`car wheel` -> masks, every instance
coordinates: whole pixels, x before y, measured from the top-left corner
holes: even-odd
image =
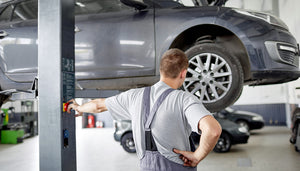
[[[224,133],[226,132],[222,133],[219,139],[218,140],[218,141],[213,150],[214,152],[221,153],[228,152],[230,150],[231,146],[231,141],[230,136],[226,133]]]
[[[126,133],[123,137],[122,135],[121,142],[121,144],[124,150],[130,153],[134,153],[136,152],[135,145],[133,138],[133,136],[131,132],[130,133]]]
[[[193,94],[198,97],[209,111],[214,112],[219,111],[229,106],[235,102],[239,97],[242,91],[243,85],[243,71],[240,62],[236,58],[223,48],[217,44],[211,43],[196,44],[185,52],[189,60],[189,65],[187,73],[186,78],[183,84],[183,89]]]
[[[290,137],[290,140],[289,140],[291,144],[295,144],[296,143],[296,139],[294,137]]]
[[[240,120],[236,122],[236,123],[242,127],[244,127],[248,132],[250,130],[249,125],[246,121]]]

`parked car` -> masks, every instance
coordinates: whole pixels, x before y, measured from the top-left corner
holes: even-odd
[[[216,119],[220,124],[222,128],[222,132],[218,141],[213,150],[214,152],[221,153],[229,152],[230,150],[232,145],[239,144],[245,144],[247,143],[250,136],[250,134],[246,128],[235,123],[229,120],[221,118],[215,116]],[[199,143],[200,137],[201,135],[198,134],[194,132],[193,131],[191,135],[195,144]]]
[[[114,128],[115,126],[114,139],[119,142],[120,142],[124,150],[130,153],[134,153],[136,152],[135,145],[133,138],[132,131],[131,121],[129,120],[114,120]]]
[[[183,1],[171,0],[75,0],[75,43],[76,89],[122,90],[154,84],[159,78],[159,62],[162,55],[167,49],[178,48],[185,51],[189,59],[189,66],[186,79],[183,84],[182,89],[191,93],[198,97],[210,111],[219,111],[234,103],[240,95],[244,84],[253,85],[262,85],[288,82],[296,79],[300,76],[299,65],[299,49],[296,41],[289,31],[287,26],[279,18],[269,14],[241,9],[220,6],[227,1],[211,0],[189,0]],[[0,4],[0,105],[14,92],[30,90],[37,74],[38,49],[37,32],[37,22],[38,0],[8,0]]]
[[[228,107],[228,108],[216,113],[216,115],[217,117],[227,119],[236,123],[240,125],[241,126],[245,127],[248,131],[256,129],[260,129],[264,127],[264,120],[262,116],[256,113],[246,111],[236,110]]]
[[[292,134],[290,138],[290,143],[294,144],[295,146],[295,151],[300,152],[300,108],[296,108],[293,112],[292,117],[292,123],[291,128]]]
[[[221,153],[230,151],[232,145],[237,144],[243,144],[248,142],[248,139],[250,135],[248,131],[243,127],[242,127],[235,123],[225,119],[220,118],[216,118],[222,127],[222,133],[216,145],[213,150],[216,152]],[[132,133],[131,121],[127,120],[117,120],[113,122],[115,126],[114,138],[115,140],[120,142],[124,150],[130,153],[135,153],[136,151]],[[194,132],[192,132],[191,137],[193,141],[194,145],[198,143],[200,139],[200,135]]]

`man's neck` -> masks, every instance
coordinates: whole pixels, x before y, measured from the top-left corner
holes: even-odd
[[[162,78],[159,80],[163,82],[172,88],[174,89],[178,89],[179,88],[178,84],[179,84],[177,80],[176,79],[166,78]]]

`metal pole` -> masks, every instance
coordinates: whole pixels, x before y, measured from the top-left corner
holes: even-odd
[[[39,112],[39,139],[40,171],[60,171],[64,170],[76,171],[76,153],[75,120],[74,115],[66,114],[63,110],[63,103],[70,99],[74,98],[75,91],[74,90],[75,76],[74,72],[75,68],[74,51],[74,0],[39,0],[38,23],[38,76],[39,82],[38,86]]]

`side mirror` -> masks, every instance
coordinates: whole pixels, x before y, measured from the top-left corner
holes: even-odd
[[[134,8],[138,10],[142,10],[148,7],[147,4],[144,3],[144,2],[136,0],[120,0],[122,3],[126,5]]]

